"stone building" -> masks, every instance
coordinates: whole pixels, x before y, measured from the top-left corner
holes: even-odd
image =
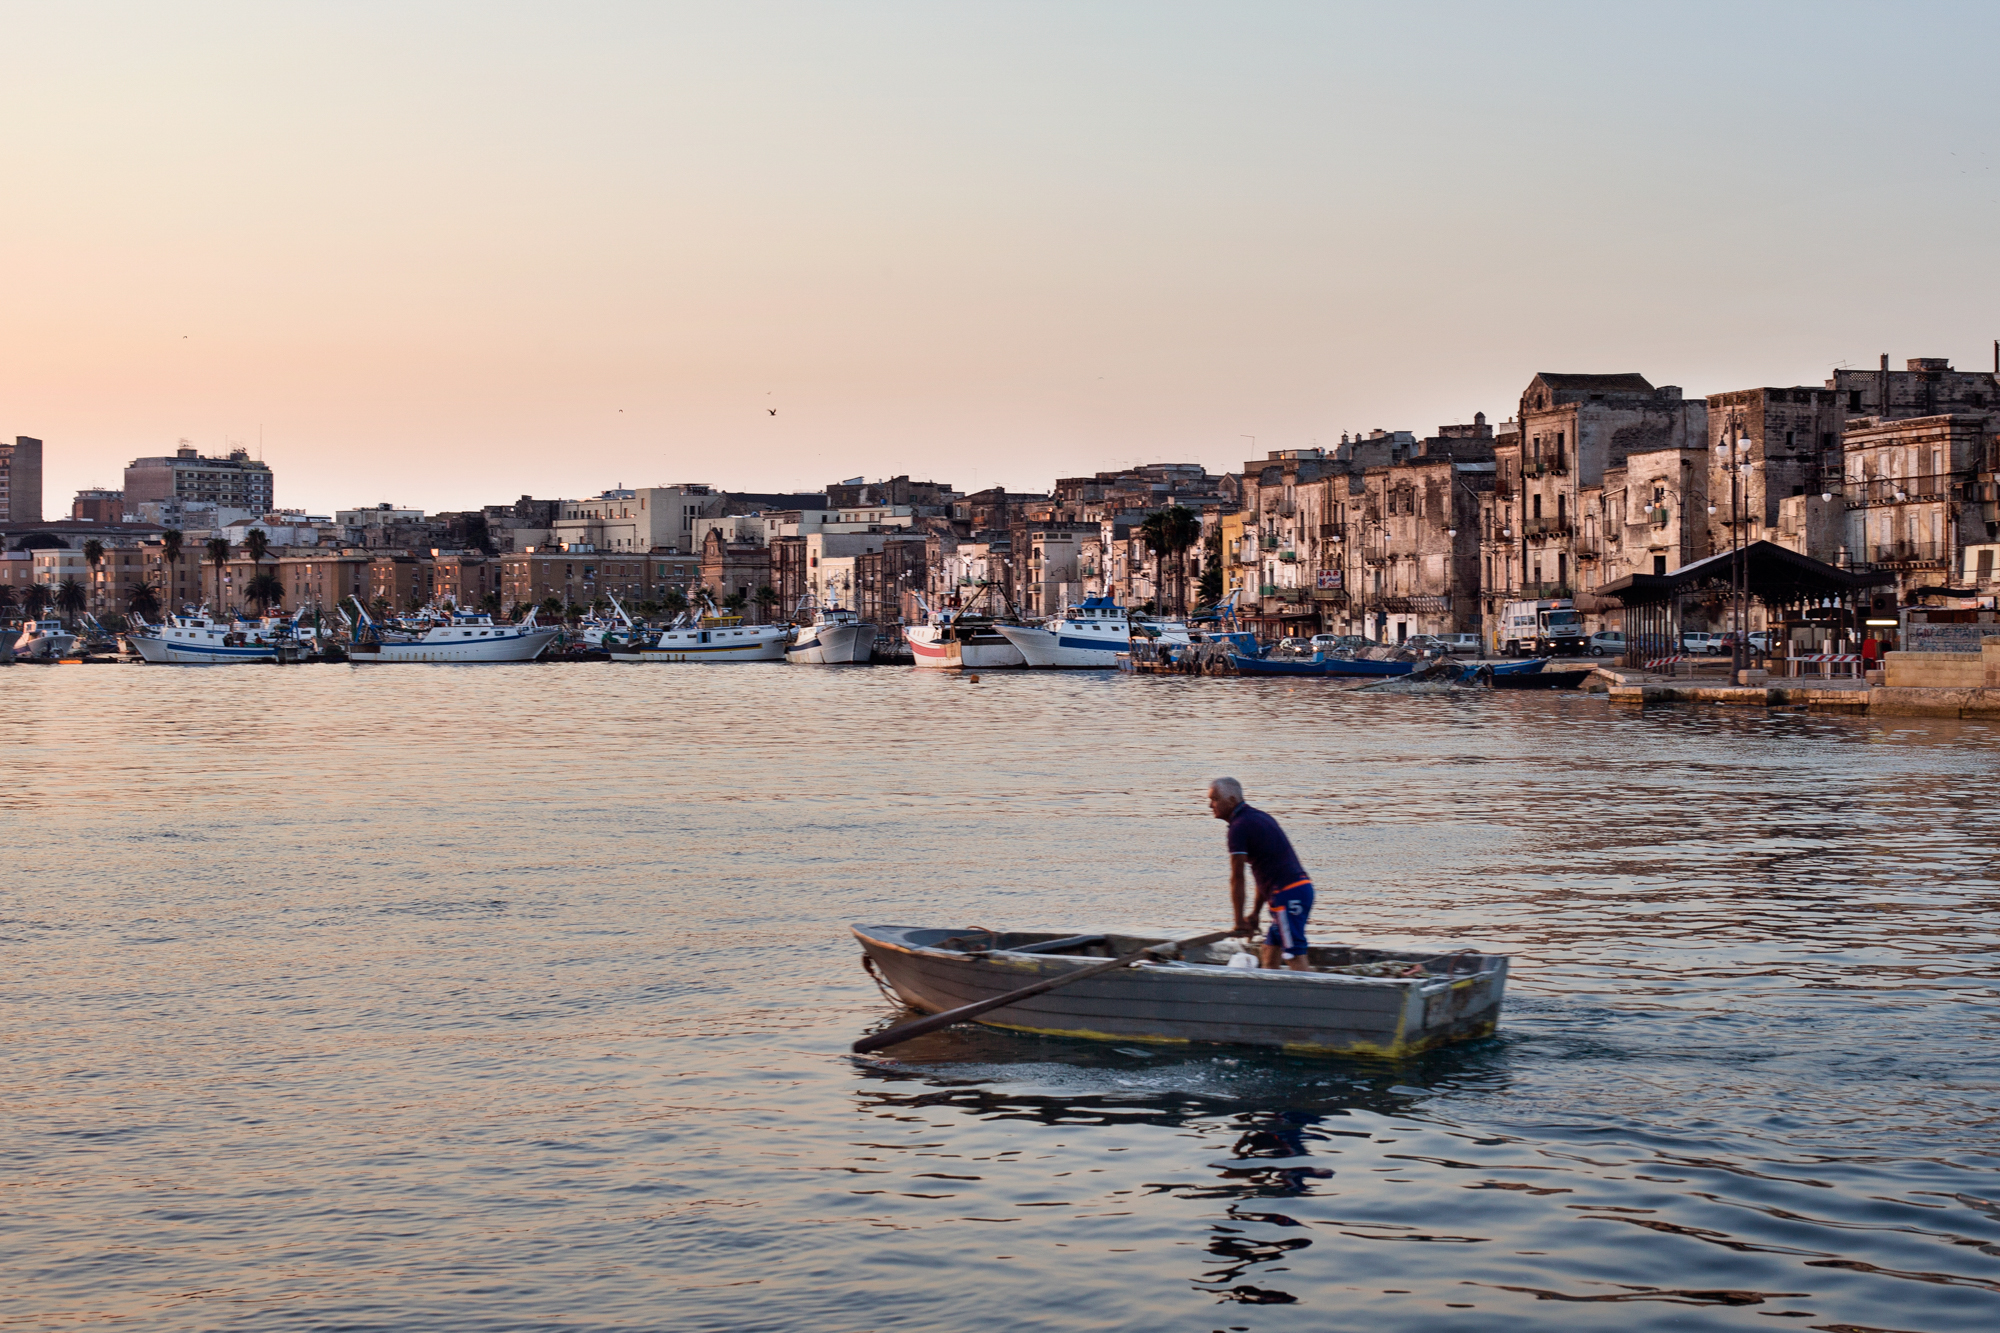
[[[1849,418],[1844,435],[1845,475],[1843,491],[1846,512],[1842,535],[1844,564],[1851,569],[1895,574],[1898,598],[1906,602],[1922,590],[1950,585],[1963,548],[1990,542],[1994,523],[1986,517],[1990,507],[1981,501],[1981,484],[1991,488],[1996,451],[1995,415],[1967,411],[1904,419]]]
[[[502,555],[497,560],[502,613],[510,616],[553,597],[564,606],[590,607],[598,598],[616,595],[629,609],[641,602],[663,600],[669,591],[689,592],[701,579],[699,558],[691,553],[662,552],[570,551],[546,547]]]
[[[1840,489],[1844,409],[1836,390],[1796,385],[1789,388],[1758,388],[1708,396],[1708,493],[1713,510],[1703,555],[1771,538],[1780,524],[1783,500]],[[1837,552],[1812,550],[1800,552],[1830,563],[1836,562]]]
[[[759,590],[771,584],[771,557],[769,548],[759,543],[731,540],[718,528],[710,528],[700,542],[700,582],[719,607],[727,598],[739,595],[745,599],[744,617],[749,621],[759,623],[772,617],[755,599]]]
[[[1607,520],[1604,508],[1608,471],[1629,467],[1631,455],[1692,452],[1705,458],[1707,403],[1684,399],[1676,386],[1655,387],[1640,374],[1583,374],[1543,372],[1534,377],[1521,396],[1517,419],[1496,435],[1494,488],[1479,521],[1483,624],[1496,626],[1501,605],[1510,600],[1570,597],[1611,580],[1603,564],[1611,532],[1619,533],[1621,557],[1634,558],[1622,539],[1630,530],[1631,483],[1628,475],[1614,478],[1626,507]],[[1645,558],[1668,553],[1673,568],[1695,554],[1663,542]],[[1589,510],[1598,513],[1595,542],[1580,541]]]

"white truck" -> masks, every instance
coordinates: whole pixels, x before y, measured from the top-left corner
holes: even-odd
[[[1587,642],[1581,615],[1568,598],[1508,602],[1502,608],[1499,638],[1503,652],[1509,655],[1531,654],[1536,656],[1579,655],[1587,651]]]

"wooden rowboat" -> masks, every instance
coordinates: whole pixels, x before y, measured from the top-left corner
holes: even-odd
[[[1332,945],[1311,948],[1312,971],[1238,969],[1225,964],[1242,947],[1231,941],[1184,950],[1184,956],[1117,969],[989,1011],[974,1021],[1012,1030],[1081,1038],[1162,1043],[1227,1043],[1279,1048],[1292,1053],[1403,1058],[1436,1047],[1490,1035],[1497,1026],[1508,969],[1507,956],[1469,951],[1441,954]],[[1172,941],[1168,933],[1013,931],[854,925],[866,963],[905,1004],[930,1014],[1002,994],[1153,944]]]

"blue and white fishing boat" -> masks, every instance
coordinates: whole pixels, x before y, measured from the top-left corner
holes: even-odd
[[[207,665],[279,661],[281,653],[292,659],[301,651],[301,637],[296,622],[273,618],[257,621],[240,621],[228,616],[216,616],[203,609],[169,617],[156,626],[135,616],[124,638],[145,662],[154,664]]]
[[[560,628],[538,626],[534,610],[519,624],[497,624],[490,615],[461,613],[453,609],[432,612],[432,622],[418,634],[387,631],[370,619],[358,599],[351,599],[359,616],[347,651],[352,663],[505,663],[533,661],[559,636]]]
[[[1190,639],[1185,625],[1134,623],[1127,609],[1116,604],[1110,596],[1096,596],[1068,609],[1066,613],[1039,626],[1001,624],[995,627],[1021,654],[1029,667],[1116,669],[1119,654],[1127,650],[1134,636],[1186,644]]]

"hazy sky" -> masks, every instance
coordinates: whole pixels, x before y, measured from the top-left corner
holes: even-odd
[[[1052,4],[506,4],[0,3],[0,433],[45,438],[51,514],[82,484],[116,485],[133,455],[261,442],[283,504],[322,509],[386,500],[437,509],[691,479],[746,489],[814,488],[854,473],[1045,490],[1052,478],[1140,460],[1197,459],[1215,468],[1353,431],[1506,416],[1534,371],[1638,371],[1692,393],[1823,380],[1832,365],[1934,354],[1984,368],[1999,330],[1995,140],[2000,11],[1990,5]]]

